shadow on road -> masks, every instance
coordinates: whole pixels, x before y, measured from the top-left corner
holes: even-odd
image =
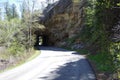
[[[38,76],[37,79],[40,80],[96,80],[95,74],[94,73],[91,67],[86,59],[87,58],[81,58],[77,59],[73,60],[73,59],[67,62],[62,65],[58,65],[58,67],[56,68],[48,74],[43,76]],[[38,49],[41,50],[49,51],[66,52],[64,53],[69,52],[67,53],[71,52],[71,54],[73,54],[72,56],[76,55],[80,56],[82,55],[78,55],[80,54],[74,51],[73,52],[60,48],[50,47],[39,46]],[[64,54],[65,55],[54,55],[51,57],[60,57],[62,58],[66,56],[66,57],[68,56],[69,58],[70,54],[69,56]],[[47,58],[50,56],[44,56]]]
[[[85,59],[82,59],[72,62],[67,63],[61,66],[58,66],[60,67],[55,70],[51,72],[49,73],[51,74],[46,75],[48,76],[38,77],[38,79],[43,80],[96,80],[95,77],[94,73],[93,72],[89,66]]]

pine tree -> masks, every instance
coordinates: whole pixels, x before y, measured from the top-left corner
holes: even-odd
[[[14,18],[18,18],[18,14],[16,9],[16,5],[14,4],[13,3],[11,7],[7,1],[5,4],[5,12],[7,20],[9,20],[9,21]]]

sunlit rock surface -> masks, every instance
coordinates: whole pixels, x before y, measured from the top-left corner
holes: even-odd
[[[83,22],[84,24],[84,7],[86,3],[86,0],[60,0],[55,3],[48,5],[44,11],[43,12],[43,16],[40,17],[40,23],[45,25],[45,26],[47,30],[47,34],[45,34],[49,36],[49,43],[50,45],[61,46],[65,46],[70,44],[71,43],[67,43],[66,40],[69,39],[75,38],[79,34],[81,30],[84,25]],[[74,44],[80,44],[81,42],[79,38],[77,38],[74,40]]]

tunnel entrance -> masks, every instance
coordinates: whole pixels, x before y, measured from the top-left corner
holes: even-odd
[[[44,35],[37,35],[36,37],[36,41],[35,46],[48,46],[48,36]]]

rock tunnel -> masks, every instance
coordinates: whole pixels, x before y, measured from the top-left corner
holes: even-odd
[[[36,37],[35,41],[36,39],[34,47],[35,46],[48,46],[49,44],[48,45],[49,41],[49,37],[47,32],[46,34],[46,30],[43,31],[39,29],[34,32],[34,33],[36,36]]]
[[[60,0],[52,4],[49,4],[43,11],[42,17],[41,15],[39,18],[39,23],[45,26],[46,29],[44,31],[38,30],[35,31],[36,38],[36,42],[35,45],[38,46],[42,45],[43,46],[55,46],[60,47],[64,45],[69,44],[64,41],[69,38],[73,38],[77,35],[78,35],[82,27],[81,28],[82,24],[82,23],[84,19],[82,18],[84,18],[83,11],[84,6],[83,6],[86,2],[86,0],[82,0],[77,3],[74,3],[73,0]],[[76,42],[79,42],[79,40],[78,38]]]
[[[34,34],[36,35],[36,39],[35,46],[41,46],[39,45],[44,46],[50,46],[48,45],[53,46],[54,46],[55,42],[59,39],[54,39],[56,38],[55,33],[51,33],[53,32],[52,28],[48,28],[52,26],[53,27],[56,25],[51,25],[48,23],[52,23],[52,20],[49,19],[52,19],[53,16],[59,14],[63,13],[72,2],[71,1],[73,0],[60,0],[56,2],[48,5],[43,11],[43,16],[40,16],[39,21],[40,24],[44,25],[46,29],[43,31],[39,29],[36,30]],[[55,29],[58,29],[58,33],[57,31],[58,34],[59,30],[58,28]],[[61,6],[63,7],[60,7]]]
[[[36,37],[36,41],[35,46],[48,46],[48,36],[44,35],[37,35]]]

